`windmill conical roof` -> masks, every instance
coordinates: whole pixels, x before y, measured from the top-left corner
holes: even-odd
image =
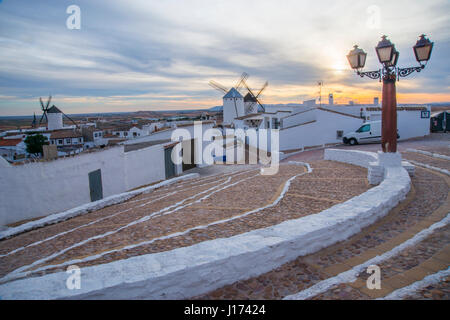
[[[48,109],[47,113],[62,113],[54,104],[52,107]]]
[[[254,96],[253,96],[249,93],[247,93],[244,98],[244,102],[257,102],[257,101]]]
[[[223,96],[224,99],[229,98],[241,98],[241,99],[243,98],[241,94],[234,88],[231,88],[226,95]]]

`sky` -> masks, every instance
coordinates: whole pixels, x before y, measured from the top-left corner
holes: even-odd
[[[70,0],[39,1],[19,0],[0,0],[0,116],[41,114],[39,97],[53,96],[52,102],[66,113],[122,112],[144,110],[171,110],[208,108],[222,104],[222,94],[209,86],[208,82],[213,79],[228,88],[234,86],[243,71],[249,74],[248,83],[255,91],[268,81],[269,85],[261,97],[262,103],[300,103],[304,100],[319,98],[318,81],[323,80],[322,98],[325,102],[329,93],[333,93],[335,102],[344,104],[351,100],[357,103],[371,103],[376,95],[381,98],[381,82],[356,76],[349,66],[345,57],[356,43],[368,53],[365,71],[376,70],[379,66],[374,48],[383,34],[387,35],[400,53],[398,65],[402,67],[417,66],[412,48],[421,33],[426,34],[434,44],[431,60],[423,71],[402,79],[397,83],[398,103],[450,102],[450,0],[413,1],[409,0],[383,1],[317,0],[313,1],[297,0],[239,0],[175,0],[98,0],[92,1]],[[68,29],[67,20],[74,22],[66,9],[73,4],[80,8],[80,29]]]

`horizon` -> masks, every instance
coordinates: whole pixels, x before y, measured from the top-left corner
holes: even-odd
[[[244,2],[231,1],[214,3],[198,0],[187,3],[172,1],[96,1],[94,5],[88,1],[77,1],[80,11],[80,29],[68,29],[67,22],[72,14],[66,12],[72,1],[60,1],[56,4],[49,1],[32,2],[4,0],[0,2],[0,57],[3,62],[0,66],[0,116],[23,116],[42,113],[38,98],[45,100],[52,94],[52,102],[68,114],[109,113],[121,112],[202,110],[221,105],[223,95],[208,86],[209,80],[215,80],[229,88],[235,84],[242,72],[249,72],[248,84],[257,91],[267,79],[269,85],[262,95],[262,104],[296,104],[320,96],[317,81],[323,81],[322,100],[325,104],[329,93],[334,93],[335,104],[347,104],[350,100],[358,104],[371,104],[375,95],[381,99],[381,84],[377,81],[356,77],[345,57],[355,43],[367,52],[366,71],[379,69],[374,47],[385,33],[400,52],[399,67],[417,66],[412,48],[420,34],[425,33],[434,43],[433,53],[425,70],[397,83],[398,104],[429,104],[450,101],[450,67],[447,62],[450,51],[450,26],[446,14],[450,8],[450,2],[443,0],[435,0],[424,3],[405,1],[362,1],[352,4],[351,9],[341,2],[323,1],[319,4],[302,1],[287,1],[282,4],[268,1]]]

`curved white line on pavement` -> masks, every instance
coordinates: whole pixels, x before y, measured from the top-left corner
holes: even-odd
[[[220,179],[230,176],[241,174],[245,172],[250,172],[256,169],[251,169],[249,170],[243,170],[230,173],[222,174],[220,173],[197,180],[196,182],[201,182],[199,183],[192,183],[192,181],[190,181],[178,183],[179,184],[171,189],[176,189],[185,188],[188,190],[200,187],[211,184],[217,183],[217,175],[218,177],[220,174]],[[152,197],[153,193],[147,197],[140,199],[127,201],[127,203],[133,203],[146,200]],[[160,192],[158,191],[166,191],[168,190],[162,188],[158,188],[160,189],[154,191]],[[212,179],[216,179],[210,182],[204,182]],[[165,186],[165,188],[168,188],[170,186]]]
[[[407,297],[412,295],[421,290],[431,285],[434,285],[439,283],[444,279],[450,275],[450,266],[446,270],[442,270],[436,273],[427,276],[423,279],[405,287],[396,290],[392,292],[388,295],[382,298],[378,298],[377,300],[399,300]]]
[[[59,237],[70,233],[84,227],[90,226],[94,224],[102,221],[130,211],[135,209],[140,208],[157,201],[161,200],[170,196],[177,193],[179,191],[175,191],[161,197],[153,199],[144,203],[112,214],[98,219],[63,232],[57,234],[47,238],[27,245],[22,247],[17,248],[5,254],[0,254],[0,258],[5,257],[18,252],[22,251],[27,248],[35,246],[54,239]],[[190,189],[201,187],[209,184],[216,183],[217,185],[217,180],[203,184],[197,185],[193,187],[189,188]],[[132,203],[137,201],[148,200],[149,197],[139,200],[131,201],[126,202],[128,203]],[[250,172],[253,170],[246,170],[248,171],[243,171],[238,174],[241,174],[246,172]]]
[[[156,189],[182,180],[191,179],[200,175],[197,173],[193,173],[163,181],[153,185],[122,193],[109,196],[98,201],[87,203],[71,209],[62,212],[51,214],[43,218],[25,223],[16,227],[6,229],[5,231],[0,232],[0,240],[11,237],[17,234],[32,230],[41,227],[57,223],[92,211],[101,209],[107,206],[121,203],[138,195],[148,193]]]
[[[412,149],[410,148],[405,151],[409,152],[413,152],[429,156],[439,159],[448,160],[450,160],[450,156],[444,155],[437,153],[426,151],[418,149]]]
[[[206,190],[196,194],[168,207],[159,210],[119,228],[84,240],[78,243],[68,247],[58,252],[36,261],[28,265],[20,267],[14,270],[0,279],[0,284],[6,282],[17,279],[14,275],[23,275],[25,270],[26,270],[40,264],[57,257],[72,249],[79,247],[91,241],[103,238],[129,227],[149,220],[157,216],[169,214],[177,211],[182,208],[189,206],[197,202],[198,200],[178,208],[176,208],[185,202],[185,201],[193,199],[202,194],[206,193],[230,182],[232,178],[248,172],[243,171],[232,177],[227,178],[226,181]],[[238,181],[223,188],[218,189],[203,197],[201,201],[209,197],[216,192],[220,191],[256,176],[259,174],[239,180]],[[25,272],[25,276],[30,273],[32,272]],[[250,170],[250,172],[256,170],[256,169]],[[168,211],[174,207],[175,209]]]
[[[359,274],[367,269],[367,267],[374,264],[378,264],[397,255],[402,251],[420,242],[435,231],[437,229],[446,226],[450,221],[450,213],[448,213],[446,217],[427,228],[421,231],[411,238],[390,250],[365,262],[335,276],[322,281],[310,287],[295,294],[287,296],[283,299],[288,300],[302,300],[314,297],[326,291],[336,285],[352,282],[356,281]]]
[[[432,170],[445,174],[450,176],[450,172],[448,170],[432,166],[426,164],[411,160],[409,160],[407,161],[417,166],[419,166]]]
[[[18,268],[0,279],[0,284],[23,278],[29,275],[29,274],[46,270],[57,267],[60,267],[73,264],[95,260],[107,254],[123,251],[150,244],[159,240],[164,240],[183,235],[195,230],[205,229],[214,225],[224,223],[241,218],[274,206],[278,204],[280,200],[284,197],[289,188],[292,181],[299,176],[312,172],[312,168],[308,163],[296,161],[291,161],[290,164],[302,165],[306,167],[307,171],[293,176],[287,180],[281,193],[271,204],[252,210],[240,215],[234,216],[230,218],[215,221],[209,224],[193,227],[181,232],[178,232],[146,241],[116,249],[105,251],[96,255],[86,257],[82,259],[76,259],[55,265],[49,265],[29,271],[23,271],[52,259],[79,245],[77,245],[67,248],[51,256],[36,261],[29,265]],[[199,199],[192,203],[185,205],[184,207],[200,202],[209,197],[214,193],[218,192],[259,175],[259,173],[257,174],[240,180],[215,191]],[[165,213],[166,214],[173,213],[171,212],[173,211]],[[85,241],[79,244],[81,245],[85,243]]]

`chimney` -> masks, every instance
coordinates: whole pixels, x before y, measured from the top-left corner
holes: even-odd
[[[331,107],[334,103],[333,97],[333,93],[330,93],[329,96],[329,104]]]
[[[377,106],[379,105],[379,98],[378,97],[374,97],[373,102],[374,105]]]

